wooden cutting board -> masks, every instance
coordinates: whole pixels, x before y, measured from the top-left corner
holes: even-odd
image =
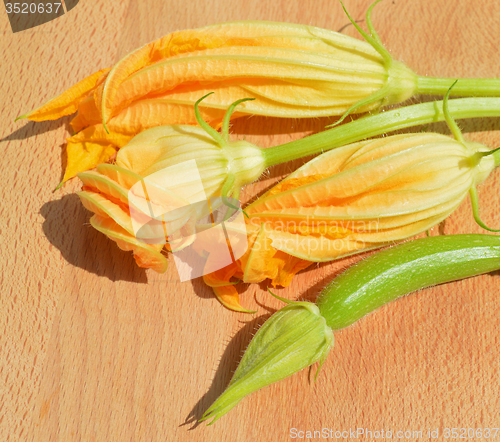
[[[408,431],[406,440],[428,440],[429,431],[443,439],[447,428],[500,428],[500,306],[498,275],[492,274],[425,290],[392,303],[335,336],[337,341],[316,383],[309,369],[252,395],[212,427],[195,423],[226,386],[241,354],[257,328],[280,303],[267,294],[265,284],[242,287],[242,304],[259,312],[250,316],[225,310],[201,280],[180,283],[173,264],[164,276],[137,268],[131,256],[88,225],[89,215],[74,193],[80,186],[76,179],[54,193],[66,160],[62,146],[68,134],[69,118],[47,123],[14,122],[15,117],[34,108],[96,70],[110,66],[132,50],[171,31],[240,19],[286,21],[324,27],[360,38],[336,1],[317,0],[253,1],[208,0],[204,2],[84,0],[61,18],[13,35],[5,12],[0,11],[0,92],[2,99],[0,125],[1,167],[0,236],[1,246],[0,305],[0,441],[275,441],[324,439],[330,430],[347,440],[349,431],[372,431],[372,437]],[[372,19],[390,53],[420,74],[455,77],[494,77],[500,75],[498,59],[500,3],[494,0],[385,0],[376,7]],[[283,120],[255,117],[236,121],[232,128],[234,138],[243,138],[267,148],[321,130],[329,120]],[[298,275],[289,288],[276,291],[279,295],[313,300],[333,275],[355,259],[320,265]],[[495,147],[500,146],[500,118],[461,121],[465,137]],[[499,226],[498,172],[480,187],[481,213],[487,224]],[[482,232],[473,221],[468,200],[435,233]],[[298,161],[272,169],[261,181],[246,188],[245,197],[260,192],[302,163]],[[369,0],[344,0],[347,8],[362,25]],[[435,125],[434,129],[448,134],[446,125]]]

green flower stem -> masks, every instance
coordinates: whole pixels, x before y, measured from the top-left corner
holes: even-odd
[[[263,150],[265,161],[267,167],[311,155],[318,154],[336,147],[359,141],[382,134],[415,126],[444,121],[445,117],[443,110],[443,100],[413,105],[384,112],[375,115],[371,115],[331,129],[297,140],[282,145],[269,148]],[[456,119],[500,116],[500,98],[483,97],[485,98],[464,98],[451,100],[448,105],[450,114]],[[446,92],[455,80],[451,80],[442,91]],[[456,95],[460,80],[454,87],[452,91]]]
[[[496,149],[494,153],[492,153],[493,159],[494,157],[495,165],[497,168],[500,164],[500,149]]]
[[[444,95],[454,82],[456,81],[456,83],[452,90],[451,95],[456,96],[473,96],[478,97],[487,96],[491,97],[500,96],[500,78],[468,79],[461,79],[443,78],[420,76],[417,79],[417,94]]]

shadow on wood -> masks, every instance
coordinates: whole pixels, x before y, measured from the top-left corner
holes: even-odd
[[[88,222],[89,214],[82,205],[77,194],[69,194],[58,200],[49,202],[43,205],[40,212],[45,219],[42,228],[46,237],[61,253],[68,263],[100,276],[106,277],[112,281],[121,280],[142,283],[148,283],[145,270],[137,266],[131,253],[121,251],[114,242],[90,226]]]
[[[266,314],[254,319],[250,319],[230,340],[222,356],[210,387],[208,391],[199,400],[195,405],[181,426],[188,425],[192,425],[190,430],[193,430],[201,424],[199,421],[204,413],[223,392],[229,383],[233,373],[236,369],[245,350],[257,330],[274,312],[273,310],[270,314]]]

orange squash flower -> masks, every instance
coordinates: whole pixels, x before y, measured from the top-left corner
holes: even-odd
[[[245,209],[249,244],[246,254],[230,266],[203,277],[225,307],[242,311],[236,289],[229,281],[234,277],[246,283],[257,283],[269,278],[273,285],[287,286],[295,274],[315,262],[324,262],[380,247],[409,238],[430,229],[451,214],[470,192],[473,201],[474,215],[479,224],[485,227],[478,218],[475,186],[485,180],[500,161],[500,157],[478,143],[464,143],[439,134],[398,135],[351,144],[320,155],[297,170]]]
[[[129,54],[111,68],[100,70],[81,81],[59,96],[20,118],[36,121],[52,120],[79,111],[71,123],[76,134],[67,140],[68,163],[62,182],[109,159],[135,135],[146,129],[162,125],[183,124],[196,125],[193,103],[201,97],[213,92],[200,108],[202,118],[214,127],[219,127],[225,110],[231,103],[244,98],[254,99],[246,102],[232,118],[250,114],[290,118],[329,116],[342,116],[341,121],[350,113],[366,112],[388,104],[403,102],[414,94],[444,94],[456,80],[415,75],[405,64],[393,60],[378,36],[371,21],[372,8],[381,0],[377,0],[368,8],[365,19],[368,33],[362,30],[345,9],[346,15],[365,40],[361,41],[338,33],[306,25],[256,21],[244,21],[219,24],[197,29],[173,32]],[[500,80],[496,78],[484,79],[461,79],[455,83],[453,94],[463,96],[500,96]]]
[[[180,248],[183,242],[189,242],[198,217],[195,208],[215,195],[238,195],[240,187],[257,179],[265,168],[265,164],[261,149],[244,141],[231,141],[220,138],[219,133],[208,127],[214,134],[219,136],[219,144],[203,128],[191,126],[160,126],[140,133],[118,152],[115,164],[100,164],[96,170],[78,173],[84,187],[78,194],[84,206],[94,214],[90,221],[92,226],[116,242],[121,249],[133,252],[138,265],[161,272],[167,270],[167,259],[161,252],[165,243]],[[154,212],[167,216],[156,222]],[[139,234],[138,226],[144,229]]]
[[[202,118],[214,127],[220,124],[226,108],[240,98],[256,98],[245,103],[232,117],[251,114],[291,118],[296,118],[341,115],[358,102],[357,112],[364,112],[380,106],[405,100],[415,93],[417,77],[405,66],[381,55],[368,43],[337,33],[310,26],[270,22],[244,21],[220,24],[198,29],[173,32],[129,54],[110,69],[104,69],[79,82],[61,95],[22,117],[35,121],[53,120],[79,111],[71,124],[76,134],[68,139],[68,165],[64,180],[107,160],[136,134],[148,128],[170,124],[197,125],[193,107],[195,101],[209,92],[213,92],[200,107]]]
[[[111,68],[100,70],[81,81],[62,94],[22,117],[35,121],[53,120],[79,111],[71,123],[76,134],[67,140],[68,162],[63,181],[108,160],[136,134],[151,127],[174,124],[197,125],[193,105],[200,97],[213,92],[200,107],[202,118],[214,127],[218,127],[228,106],[235,101],[244,98],[254,98],[242,105],[232,118],[250,114],[291,118],[338,116],[369,111],[384,105],[401,102],[415,94],[444,94],[455,80],[418,76],[402,63],[394,61],[382,44],[372,25],[370,15],[375,2],[368,10],[365,20],[370,34],[365,32],[347,15],[366,41],[362,41],[334,32],[306,25],[253,21],[245,21],[219,24],[198,29],[173,32],[129,54]],[[452,94],[464,96],[496,96],[500,94],[500,79],[459,79]]]

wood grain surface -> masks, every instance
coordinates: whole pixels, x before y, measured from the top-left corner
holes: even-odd
[[[335,0],[164,1],[82,0],[70,13],[39,27],[13,34],[5,10],[0,10],[0,114],[1,182],[0,217],[1,270],[0,286],[0,441],[68,442],[73,441],[287,441],[298,431],[350,430],[393,431],[422,431],[422,438],[409,432],[404,440],[429,440],[428,430],[439,431],[443,441],[445,428],[500,428],[500,306],[498,275],[492,274],[425,290],[394,302],[336,335],[336,343],[316,383],[313,371],[306,370],[252,395],[211,428],[196,421],[227,385],[243,351],[258,326],[281,304],[266,293],[266,284],[242,286],[241,303],[259,313],[250,315],[226,311],[200,279],[180,284],[173,264],[164,276],[137,268],[131,256],[88,225],[89,215],[73,192],[80,187],[76,179],[53,194],[65,164],[63,145],[68,133],[68,118],[46,123],[14,122],[15,117],[34,108],[96,70],[110,66],[128,52],[171,31],[231,20],[252,19],[303,23],[339,31],[359,38]],[[458,77],[500,77],[499,49],[500,3],[496,0],[385,0],[376,7],[372,19],[390,53],[422,75]],[[255,117],[241,119],[232,125],[233,138],[244,138],[265,148],[321,130],[330,120],[283,120]],[[357,258],[317,266],[298,275],[289,288],[276,291],[282,296],[313,300],[327,281]],[[460,121],[465,137],[495,147],[500,146],[500,118]],[[480,188],[481,213],[486,224],[500,225],[499,176],[497,171]],[[482,232],[473,221],[468,200],[432,234]],[[270,170],[263,180],[246,188],[245,197],[257,194],[301,164],[299,160]],[[370,0],[345,0],[346,7],[361,25]],[[431,129],[449,134],[447,127],[440,123]],[[301,440],[320,440],[306,435]]]

